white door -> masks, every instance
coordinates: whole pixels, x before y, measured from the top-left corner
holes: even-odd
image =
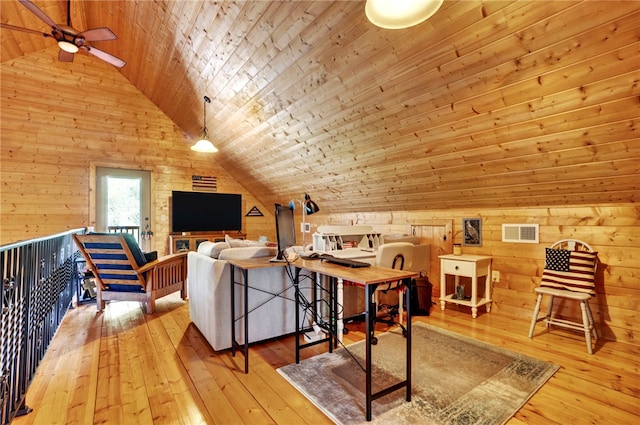
[[[108,226],[137,226],[140,231],[147,231],[152,228],[151,217],[151,208],[150,171],[121,169],[115,168],[96,167],[96,232],[107,232]]]

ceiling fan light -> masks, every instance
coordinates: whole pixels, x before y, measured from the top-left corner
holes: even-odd
[[[74,53],[78,52],[79,48],[74,44],[68,41],[64,40],[59,40],[58,42],[58,46],[63,50],[66,52],[70,53]]]
[[[195,144],[191,146],[191,150],[198,152],[207,153],[213,153],[218,152],[218,150],[213,144],[213,143],[206,139],[199,139]]]
[[[370,21],[377,26],[387,29],[398,29],[407,28],[418,24],[426,20],[438,11],[444,0],[367,0],[365,7],[365,14]]]

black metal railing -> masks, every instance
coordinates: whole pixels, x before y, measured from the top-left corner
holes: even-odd
[[[1,403],[0,418],[2,424],[7,424],[15,417],[29,411],[25,401],[26,392],[39,364],[73,299],[76,268],[75,260],[80,254],[72,239],[72,233],[85,233],[85,229],[77,229],[51,236],[0,246],[0,269],[2,273],[2,297],[0,355],[0,399]]]

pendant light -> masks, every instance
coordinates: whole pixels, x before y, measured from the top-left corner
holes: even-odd
[[[193,150],[198,152],[209,153],[213,153],[218,152],[218,149],[214,146],[212,142],[208,140],[207,130],[206,123],[206,104],[211,102],[210,98],[204,95],[203,114],[203,133],[202,138],[195,143],[191,148]]]
[[[365,14],[370,21],[377,26],[387,29],[401,29],[410,27],[418,24],[426,20],[438,11],[444,0],[367,0],[365,7]]]

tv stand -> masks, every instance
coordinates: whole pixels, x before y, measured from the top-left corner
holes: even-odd
[[[182,233],[174,233],[169,235],[169,250],[170,254],[187,251],[196,251],[199,244],[205,241],[218,242],[225,241],[225,235],[227,234],[235,239],[246,239],[246,234],[238,231],[218,231],[214,232],[192,232],[184,234]]]

